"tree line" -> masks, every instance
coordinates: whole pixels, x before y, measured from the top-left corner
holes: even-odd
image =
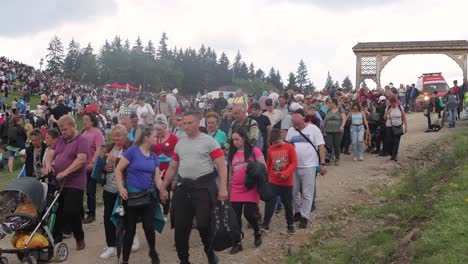
[[[222,86],[231,85],[236,85],[243,88],[250,93],[258,94],[264,91],[290,89],[300,89],[310,93],[316,88],[308,76],[308,71],[304,61],[300,60],[296,73],[289,73],[286,86],[283,82],[280,72],[272,66],[268,72],[255,67],[253,63],[247,65],[239,50],[232,63],[224,52],[218,55],[214,49],[203,45],[197,50],[190,47],[185,49],[175,47],[170,49],[167,44],[168,39],[167,34],[163,32],[157,48],[150,39],[145,45],[139,36],[132,45],[128,39],[124,40],[119,36],[115,36],[111,43],[107,39],[96,54],[90,42],[86,47],[81,48],[79,42],[73,39],[69,43],[66,53],[61,40],[58,36],[54,36],[49,44],[45,71],[53,76],[59,76],[86,84],[102,85],[115,82],[123,84],[128,82],[137,87],[141,85],[143,90],[156,92],[176,88],[183,94],[196,94],[197,92],[212,91]],[[347,76],[342,85],[344,89],[352,89],[352,85]]]

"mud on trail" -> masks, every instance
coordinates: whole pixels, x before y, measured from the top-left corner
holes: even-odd
[[[263,263],[283,263],[286,255],[298,251],[301,247],[309,243],[312,233],[320,228],[329,227],[330,221],[338,215],[347,215],[352,207],[376,202],[376,197],[372,194],[399,181],[395,175],[403,164],[414,161],[423,146],[452,131],[446,128],[437,133],[423,133],[427,125],[426,118],[420,113],[408,115],[409,133],[402,137],[398,158],[400,163],[389,161],[389,157],[381,157],[371,154],[365,154],[365,160],[361,162],[353,162],[351,155],[342,155],[340,166],[328,165],[328,175],[317,177],[317,196],[316,204],[317,208],[312,215],[307,230],[296,229],[296,234],[287,236],[284,210],[273,217],[269,232],[263,235],[263,244],[258,248],[254,248],[253,235],[253,230],[248,228],[244,218],[243,229],[245,237],[242,243],[244,250],[236,255],[229,255],[229,250],[217,253],[221,263],[246,263],[250,264]],[[65,240],[70,248],[70,254],[68,260],[64,263],[116,263],[116,259],[103,260],[98,257],[105,246],[105,239],[101,208],[97,216],[98,221],[85,226],[86,250],[76,252],[74,239]],[[163,233],[156,235],[156,247],[161,259],[161,263],[178,263],[174,242],[173,230],[167,225]],[[190,259],[192,263],[208,263],[197,230],[194,229],[191,236],[190,249]],[[139,224],[137,231],[141,246],[140,250],[131,254],[130,263],[149,263],[147,246],[141,226]],[[10,263],[20,263],[15,256],[8,256]],[[347,239],[348,234],[341,233],[334,239]],[[0,248],[8,244],[8,238],[0,242]],[[359,223],[353,225],[354,231],[359,232]],[[466,130],[466,122],[459,125]],[[260,210],[263,211],[263,203]]]

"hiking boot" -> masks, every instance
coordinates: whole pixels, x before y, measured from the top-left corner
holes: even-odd
[[[305,218],[301,218],[299,225],[299,229],[306,229],[307,227],[308,221],[309,220]]]
[[[301,214],[299,213],[295,213],[293,217],[293,221],[295,222],[299,222],[301,219]]]
[[[84,239],[80,240],[77,240],[76,243],[76,250],[79,251],[85,249],[85,243]]]
[[[240,242],[238,244],[234,245],[231,249],[229,253],[232,255],[236,254],[242,251],[243,250],[242,245]]]
[[[156,251],[151,251],[149,252],[149,256],[151,259],[151,264],[160,264],[160,260],[158,255]]]
[[[95,214],[88,214],[86,218],[84,220],[84,224],[89,224],[95,221]]]
[[[290,235],[295,234],[296,232],[294,226],[295,225],[288,225],[287,229],[287,233]]]
[[[269,231],[269,225],[265,224],[261,224],[260,227],[259,227],[262,232],[268,233]]]
[[[117,255],[117,251],[116,247],[106,247],[103,252],[100,256],[100,258],[105,259],[110,259],[108,258],[113,257]]]
[[[262,243],[262,239],[261,234],[259,231],[258,233],[254,233],[254,243],[255,247],[259,247]]]

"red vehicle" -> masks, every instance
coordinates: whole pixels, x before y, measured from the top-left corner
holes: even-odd
[[[416,111],[421,111],[427,107],[428,102],[434,91],[437,91],[437,96],[443,98],[450,88],[441,73],[424,73],[420,78],[419,76],[416,88],[421,92],[416,101]]]

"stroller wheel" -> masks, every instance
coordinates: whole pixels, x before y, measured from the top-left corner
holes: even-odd
[[[7,258],[3,256],[1,257],[0,258],[0,264],[8,264],[9,263]]]
[[[30,256],[23,260],[23,263],[30,264],[37,264],[37,261],[35,257],[34,256]]]
[[[54,252],[53,261],[58,262],[62,262],[66,260],[68,256],[68,247],[65,243],[61,242],[60,242],[56,244],[54,248]]]

